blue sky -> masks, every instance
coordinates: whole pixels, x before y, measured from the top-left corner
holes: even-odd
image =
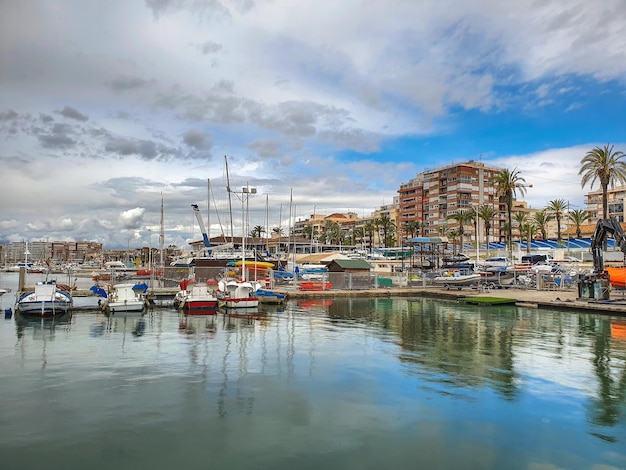
[[[199,202],[207,218],[207,179],[214,193],[210,235],[218,235],[228,227],[224,155],[228,155],[231,187],[254,186],[259,193],[250,200],[250,225],[289,228],[289,207],[294,218],[351,210],[366,216],[381,205],[391,203],[400,185],[424,170],[473,159],[495,167],[518,169],[531,187],[524,198],[535,208],[559,197],[582,209],[584,192],[577,174],[580,160],[592,147],[609,143],[626,152],[626,1],[557,0],[504,2],[493,0],[360,1],[278,0],[147,0],[142,2],[79,0],[31,0],[24,2],[0,1],[0,243],[24,240],[98,240],[108,248],[154,244],[163,194],[167,244],[183,245],[200,236],[189,205]],[[236,210],[232,224],[241,231],[241,213]]]

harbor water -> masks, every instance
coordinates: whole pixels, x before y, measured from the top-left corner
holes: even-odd
[[[75,311],[72,315],[51,320],[27,320],[14,315],[0,322],[0,467],[8,469],[208,469],[379,469],[383,468],[500,469],[626,469],[626,319],[572,311],[542,310],[509,306],[473,306],[454,301],[405,297],[389,298],[292,300],[281,308],[187,317],[170,308],[158,308],[138,317],[108,317],[96,310]],[[13,292],[0,297],[3,311],[14,304]],[[0,275],[0,287],[15,289],[6,276]]]

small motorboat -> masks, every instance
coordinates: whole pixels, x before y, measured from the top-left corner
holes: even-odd
[[[34,288],[30,288],[21,293],[18,298],[16,304],[16,311],[24,315],[35,315],[39,317],[55,316],[67,313],[72,308],[72,297],[70,291],[63,288],[54,281],[43,281],[35,284]]]
[[[113,286],[103,307],[106,312],[111,315],[120,314],[143,314],[146,307],[144,295],[148,286],[145,284],[129,284],[118,284]]]
[[[298,286],[298,290],[309,291],[320,291],[329,290],[333,288],[333,286],[330,282],[326,281],[301,281]]]
[[[462,274],[457,271],[453,273],[446,273],[443,275],[433,278],[433,282],[438,285],[443,285],[448,291],[452,286],[460,290],[465,286],[478,285],[481,281],[481,275],[477,273],[472,273]]]

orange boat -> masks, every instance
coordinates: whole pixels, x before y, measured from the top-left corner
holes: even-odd
[[[610,277],[609,282],[612,287],[625,288],[626,286],[626,267],[605,267],[604,270],[608,273]]]
[[[298,288],[299,290],[310,291],[318,291],[329,290],[333,288],[333,286],[330,282],[326,281],[300,281]]]

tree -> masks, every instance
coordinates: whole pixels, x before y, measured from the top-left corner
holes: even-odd
[[[258,237],[260,238],[265,231],[264,227],[260,225],[258,225],[254,227],[253,228],[250,232],[249,236],[253,238]]]
[[[277,236],[280,237],[284,236],[284,230],[280,227],[276,227],[272,228],[272,234]]]
[[[485,229],[485,237],[487,248],[489,250],[489,238],[492,222],[496,214],[495,209],[491,205],[483,204],[478,209],[478,217],[483,220]]]
[[[546,209],[542,209],[534,213],[532,222],[540,232],[543,240],[547,240],[547,226],[550,221],[555,218]]]
[[[406,235],[407,233],[412,238],[416,237],[420,233],[421,227],[421,222],[416,220],[415,220],[407,222],[404,226]]]
[[[581,184],[583,188],[589,183],[592,189],[595,182],[599,181],[602,192],[602,214],[605,219],[609,217],[608,210],[608,185],[614,186],[616,182],[623,183],[626,181],[626,162],[622,161],[624,153],[620,151],[614,151],[614,146],[605,145],[603,148],[597,147],[588,152],[581,160],[581,168],[577,174],[582,175]]]
[[[322,237],[323,237],[326,243],[335,244],[339,244],[341,238],[340,235],[340,228],[338,223],[334,221],[330,220],[326,220],[324,227],[323,233]]]
[[[389,236],[395,234],[395,224],[388,215],[383,215],[376,220],[377,227],[379,231],[382,231],[382,239],[385,247],[388,247],[388,242],[390,241]]]
[[[568,205],[564,199],[556,199],[549,202],[546,208],[552,216],[556,219],[557,223],[557,240],[561,241],[561,220],[567,209]]]
[[[448,231],[448,237],[452,240],[453,248],[453,255],[457,254],[456,253],[456,240],[459,236],[459,234],[457,230],[455,229],[453,229]]]
[[[517,225],[519,233],[519,240],[521,244],[521,242],[523,238],[523,227],[524,225],[527,221],[527,215],[525,212],[519,211],[514,215],[514,219]]]
[[[375,225],[372,221],[368,221],[363,227],[364,232],[368,237],[369,241],[369,245],[370,251],[372,250],[373,246],[373,236],[376,229]]]
[[[524,178],[520,176],[520,172],[516,168],[511,171],[507,169],[503,169],[494,175],[491,180],[492,184],[494,184],[497,195],[505,201],[507,209],[507,221],[508,225],[507,230],[507,242],[510,253],[512,249],[512,206],[514,198],[516,197],[518,192],[521,196],[525,195],[527,186]]]
[[[472,211],[460,211],[455,213],[454,213],[447,216],[447,219],[455,220],[458,224],[458,235],[460,239],[460,244],[461,248],[460,251],[463,251],[463,237],[465,233],[464,226],[468,224],[472,219]]]
[[[522,238],[522,231],[526,237],[527,243],[526,250],[527,254],[530,254],[531,248],[531,243],[535,236],[537,232],[537,228],[533,222],[525,222],[520,228],[520,242]]]
[[[590,218],[589,214],[586,210],[580,209],[575,209],[577,210],[569,211],[568,216],[569,220],[573,222],[575,226],[576,232],[576,237],[581,239],[581,226]]]

